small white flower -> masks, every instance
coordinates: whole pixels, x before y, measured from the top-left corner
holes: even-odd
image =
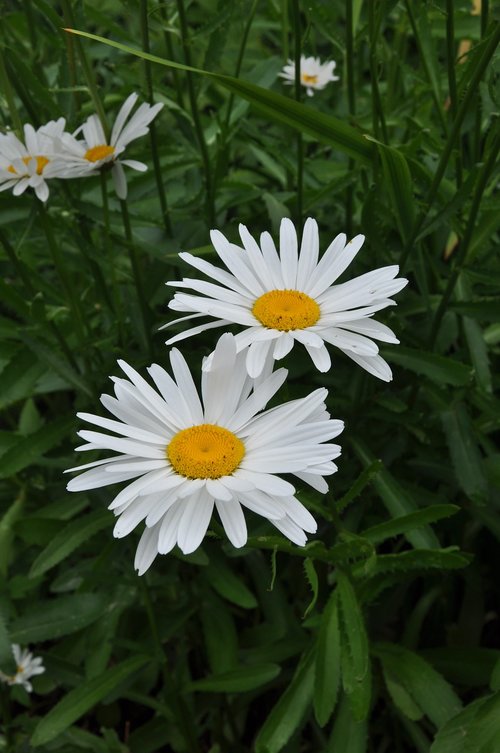
[[[86,471],[68,483],[68,491],[81,491],[135,479],[118,494],[110,505],[118,519],[114,529],[114,537],[124,537],[144,520],[146,525],[136,553],[135,567],[141,575],[147,570],[158,553],[167,554],[177,544],[186,555],[199,546],[207,530],[215,505],[228,538],[236,548],[247,542],[247,530],[242,506],[263,516],[294,543],[304,546],[307,532],[315,532],[317,527],[314,518],[295,496],[295,487],[278,474],[290,473],[324,494],[329,489],[323,477],[338,470],[333,460],[340,455],[340,446],[326,442],[343,431],[343,422],[331,418],[325,408],[326,389],[319,389],[305,397],[262,411],[288,376],[285,368],[271,373],[271,359],[261,380],[254,380],[247,376],[244,353],[237,354],[234,336],[226,332],[219,340],[214,352],[211,371],[202,371],[201,400],[185,360],[176,348],[169,353],[174,380],[161,366],[154,364],[147,370],[157,389],[152,388],[136,371],[123,361],[118,362],[129,379],[113,378],[115,397],[101,395],[101,403],[119,420],[113,420],[81,412],[78,417],[120,436],[85,430],[78,433],[86,442],[79,450],[107,449],[121,454],[71,469]]]
[[[0,192],[13,188],[13,194],[17,196],[22,194],[29,187],[33,188],[38,198],[42,201],[46,201],[49,194],[48,179],[72,177],[73,172],[59,152],[59,144],[64,132],[65,118],[60,118],[56,121],[51,121],[36,130],[29,124],[24,125],[25,144],[12,132],[0,135]]]
[[[353,260],[364,243],[364,235],[358,235],[346,244],[346,234],[338,234],[318,262],[319,240],[317,223],[310,217],[305,223],[300,250],[294,224],[286,218],[281,221],[279,256],[269,232],[262,233],[259,246],[244,225],[238,227],[244,248],[232,244],[217,230],[211,231],[211,239],[215,249],[228,271],[219,268],[205,260],[187,253],[179,254],[183,260],[208,276],[213,282],[191,279],[166,283],[181,288],[189,288],[200,295],[176,293],[168,307],[188,314],[164,326],[203,316],[211,316],[216,321],[196,326],[167,340],[167,345],[212,328],[236,323],[246,328],[235,337],[238,351],[249,347],[246,362],[249,375],[255,378],[260,374],[269,355],[278,360],[288,354],[296,341],[304,345],[317,369],[325,373],[332,365],[325,343],[336,346],[371,374],[385,381],[393,379],[390,367],[379,354],[375,340],[397,344],[398,340],[390,329],[372,318],[374,313],[396,303],[389,297],[400,291],[407,283],[406,279],[396,277],[400,267],[394,265],[376,269],[344,283],[332,285]],[[210,368],[210,358],[204,367]]]
[[[336,66],[336,61],[328,61],[321,63],[319,58],[315,57],[306,57],[302,55],[300,61],[300,81],[302,85],[306,87],[307,95],[312,96],[315,90],[321,90],[330,82],[338,81],[340,79],[334,73]],[[295,82],[295,62],[290,59],[283,69],[279,76],[285,79],[285,84],[293,85]]]
[[[12,644],[12,651],[16,664],[16,673],[13,675],[6,675],[0,671],[0,679],[9,685],[21,685],[25,688],[27,692],[32,692],[32,684],[28,681],[32,677],[44,673],[45,669],[43,665],[41,657],[36,657],[27,649],[22,650],[18,644]]]
[[[66,158],[71,164],[80,169],[80,174],[84,176],[99,170],[103,165],[112,164],[112,175],[116,193],[120,199],[125,199],[127,195],[127,183],[123,167],[124,165],[142,172],[147,170],[147,164],[133,160],[124,160],[119,158],[126,148],[132,141],[145,135],[149,132],[149,125],[164,105],[159,103],[152,106],[146,103],[141,104],[134,114],[127,120],[138,98],[137,93],[132,93],[124,102],[115,120],[109,141],[106,138],[101,122],[96,114],[91,115],[81,127],[77,129],[73,135],[65,134],[62,141],[62,145]],[[82,131],[84,140],[79,140],[75,137]]]

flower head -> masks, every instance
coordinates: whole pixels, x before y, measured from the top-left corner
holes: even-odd
[[[249,376],[256,377],[260,374],[268,357],[280,359],[287,355],[297,341],[304,345],[316,367],[324,373],[332,364],[325,343],[336,346],[367,371],[385,381],[392,380],[391,369],[378,353],[377,340],[389,343],[399,343],[391,329],[372,318],[374,313],[396,303],[390,298],[407,284],[407,279],[396,277],[400,268],[396,265],[382,267],[340,284],[333,284],[347,268],[363,245],[364,235],[358,235],[346,244],[346,235],[340,234],[334,239],[318,262],[319,240],[317,223],[310,217],[305,223],[300,250],[294,224],[286,218],[281,221],[279,255],[269,233],[263,233],[259,245],[243,225],[238,226],[243,248],[230,243],[220,231],[211,231],[212,244],[227,269],[221,269],[207,261],[186,253],[179,254],[183,260],[211,278],[213,282],[191,279],[166,283],[181,288],[189,288],[200,295],[177,292],[168,307],[188,315],[164,326],[207,315],[216,321],[199,325],[168,339],[167,345],[214,327],[238,324],[245,328],[235,337],[238,352],[249,346],[246,361]]]
[[[116,193],[120,199],[125,199],[127,195],[127,183],[123,167],[124,165],[142,172],[147,170],[147,165],[135,160],[124,160],[119,157],[131,142],[149,133],[149,125],[164,105],[159,103],[152,106],[146,103],[142,103],[132,116],[131,113],[139,96],[133,92],[125,101],[119,111],[114,123],[109,141],[106,137],[102,124],[96,114],[91,115],[81,127],[77,129],[73,135],[65,134],[62,143],[66,158],[75,168],[79,168],[81,175],[93,174],[105,165],[109,164],[112,168],[112,174]],[[80,140],[75,137],[82,131],[84,139]]]
[[[12,131],[0,135],[0,192],[13,188],[13,194],[17,196],[22,194],[29,187],[33,188],[38,198],[45,202],[49,195],[48,180],[55,178],[68,178],[77,173],[67,163],[60,153],[59,144],[64,132],[65,118],[60,118],[56,121],[50,121],[36,130],[29,124],[24,124],[24,144]]]
[[[315,90],[321,90],[330,82],[338,81],[340,79],[334,73],[336,66],[336,61],[328,61],[321,63],[319,58],[315,57],[306,57],[302,55],[300,61],[300,81],[302,85],[306,87],[307,95],[312,96]],[[284,84],[293,85],[295,81],[295,62],[290,59],[283,69],[279,76],[286,80]]]
[[[234,336],[228,333],[220,338],[214,351],[211,371],[202,371],[201,400],[185,360],[177,349],[172,349],[169,355],[174,379],[162,368],[154,363],[148,370],[155,389],[124,361],[118,362],[128,379],[114,378],[115,398],[104,394],[100,401],[118,420],[82,413],[78,417],[119,436],[84,430],[78,433],[86,442],[79,450],[107,449],[120,454],[72,469],[85,471],[68,484],[68,491],[81,491],[130,480],[109,505],[118,518],[114,530],[115,537],[124,537],[144,520],[146,525],[136,553],[135,566],[140,575],[147,570],[158,553],[166,554],[177,544],[186,555],[199,546],[206,532],[215,506],[228,538],[236,548],[243,546],[248,539],[243,507],[263,516],[293,542],[304,546],[307,532],[316,532],[315,520],[296,497],[294,485],[279,476],[289,472],[321,492],[329,490],[324,478],[338,470],[332,461],[340,455],[340,447],[327,441],[342,432],[343,422],[331,419],[325,408],[326,389],[319,389],[305,397],[262,411],[287,377],[285,368],[272,373],[270,360],[260,380],[249,378],[245,366],[245,353],[237,354]]]
[[[14,675],[6,675],[0,671],[0,679],[9,685],[22,685],[28,693],[32,691],[32,684],[28,681],[32,677],[44,673],[45,669],[43,665],[41,657],[36,657],[26,649],[22,650],[18,644],[12,644],[12,651],[16,665],[16,671]]]

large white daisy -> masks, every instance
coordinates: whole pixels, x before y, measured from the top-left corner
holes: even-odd
[[[337,235],[318,262],[319,240],[317,223],[311,217],[305,223],[300,251],[294,224],[286,218],[281,221],[279,256],[269,232],[263,233],[258,244],[243,225],[238,226],[243,248],[231,243],[217,230],[211,231],[211,240],[226,269],[221,269],[207,261],[187,253],[179,254],[183,260],[209,277],[213,282],[191,279],[166,283],[181,288],[189,288],[199,295],[177,292],[168,307],[188,314],[163,326],[208,315],[217,321],[199,325],[172,337],[166,341],[168,345],[208,329],[235,323],[246,328],[235,337],[238,352],[249,346],[246,360],[248,372],[253,378],[260,374],[268,355],[279,360],[289,353],[296,341],[304,345],[316,367],[323,372],[329,370],[331,362],[325,343],[334,345],[370,373],[386,381],[393,379],[390,367],[379,354],[375,340],[391,343],[399,343],[391,329],[372,318],[374,313],[396,303],[390,298],[407,284],[407,279],[396,277],[400,267],[394,265],[376,269],[344,283],[333,284],[347,268],[363,245],[364,235],[358,235],[347,243],[345,234]]]
[[[77,174],[76,170],[70,166],[60,154],[59,145],[64,133],[65,119],[61,117],[56,121],[51,121],[35,130],[31,124],[24,124],[24,143],[11,131],[0,135],[0,192],[13,188],[13,194],[17,196],[22,194],[29,187],[33,188],[37,197],[42,201],[46,201],[49,195],[49,188],[46,181],[55,178],[68,178]]]
[[[163,103],[158,103],[152,106],[143,102],[132,116],[131,113],[138,99],[138,93],[132,93],[124,102],[117,115],[108,142],[101,123],[97,115],[93,114],[72,134],[63,134],[62,147],[66,160],[75,167],[79,167],[82,176],[92,173],[109,164],[112,169],[112,175],[116,193],[121,200],[127,197],[127,183],[125,174],[123,165],[142,172],[147,170],[147,164],[134,160],[119,158],[131,142],[149,133],[149,125],[163,107]],[[81,132],[83,133],[83,140],[76,138]]]
[[[12,651],[16,665],[16,672],[12,675],[6,675],[0,671],[0,680],[9,685],[22,685],[27,692],[32,692],[32,685],[30,681],[31,677],[41,674],[45,672],[45,668],[40,657],[36,657],[27,649],[23,649],[17,644],[12,644]]]
[[[306,89],[307,96],[313,96],[315,90],[322,90],[328,83],[338,81],[339,77],[334,74],[336,63],[335,61],[325,61],[323,64],[318,57],[307,57],[302,55],[300,59],[300,82]],[[295,82],[295,62],[289,59],[279,76],[285,79],[285,84],[293,85]]]
[[[316,521],[295,496],[295,487],[278,474],[290,473],[323,493],[329,489],[323,477],[338,470],[333,460],[340,455],[340,446],[327,442],[342,431],[343,422],[331,419],[323,404],[328,391],[320,388],[307,396],[261,412],[285,380],[287,372],[284,368],[272,373],[269,366],[260,381],[248,377],[245,366],[245,353],[237,354],[234,336],[226,332],[219,340],[213,355],[211,371],[202,371],[201,401],[185,360],[176,348],[169,354],[174,379],[162,368],[154,363],[148,370],[155,389],[124,361],[118,362],[128,379],[113,378],[115,397],[103,395],[100,401],[118,420],[82,413],[78,417],[119,436],[84,430],[78,433],[86,442],[79,450],[106,449],[120,454],[69,470],[85,472],[68,483],[68,491],[82,491],[134,479],[113,500],[110,507],[118,517],[114,530],[114,537],[124,537],[144,520],[146,525],[136,553],[135,566],[141,575],[148,569],[157,554],[166,554],[177,544],[184,553],[193,552],[200,544],[206,532],[215,506],[229,540],[238,548],[248,541],[243,506],[263,516],[297,545],[305,545],[307,532],[316,532]]]

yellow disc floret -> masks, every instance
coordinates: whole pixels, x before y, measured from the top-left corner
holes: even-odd
[[[272,290],[259,297],[253,305],[252,312],[257,319],[267,328],[285,331],[300,329],[304,329],[313,325],[317,322],[320,316],[320,308],[316,302],[305,293],[295,290]]]
[[[50,161],[48,158],[42,155],[37,156],[27,156],[22,158],[22,160],[26,166],[29,164],[32,159],[36,159],[36,174],[41,175],[45,167]],[[8,166],[7,171],[13,174],[17,174],[17,172],[13,165]]]
[[[311,75],[304,73],[303,73],[301,77],[303,85],[304,84],[317,84],[318,82],[318,75]]]
[[[91,162],[96,162],[109,156],[113,154],[116,149],[112,146],[106,145],[98,145],[88,149],[85,153],[84,158]]]
[[[172,439],[166,449],[166,455],[172,466],[178,474],[191,479],[216,479],[233,473],[239,465],[245,454],[245,448],[243,442],[234,434],[226,428],[210,424],[202,424],[179,431]]]

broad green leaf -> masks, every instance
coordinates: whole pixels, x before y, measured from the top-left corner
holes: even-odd
[[[467,316],[463,316],[463,322],[464,332],[467,342],[472,362],[474,366],[475,377],[480,388],[488,393],[493,393],[492,380],[487,346],[483,335],[483,331],[477,322]]]
[[[423,713],[439,728],[461,710],[462,705],[460,700],[446,680],[427,662],[415,653],[395,644],[384,643],[375,645],[373,652],[379,657],[385,670],[400,683],[409,695],[415,707],[420,708]],[[416,712],[413,706],[411,711]],[[418,718],[413,715],[412,719]]]
[[[61,733],[114,690],[131,675],[141,668],[150,660],[146,656],[134,656],[111,668],[98,677],[84,682],[78,687],[71,691],[48,712],[41,720],[36,727],[31,740],[31,744],[36,747],[48,743]]]
[[[71,521],[54,537],[48,545],[38,556],[33,563],[29,573],[29,577],[38,577],[59,563],[99,531],[111,525],[112,515],[106,510],[98,510],[83,517]]]
[[[358,721],[366,718],[369,712],[371,700],[371,672],[368,640],[362,611],[352,584],[345,574],[338,572],[338,593],[340,612],[341,632],[341,652],[342,680],[344,689],[349,698],[353,715]]]
[[[389,471],[384,468],[379,471],[372,483],[392,517],[396,518],[413,513],[417,510],[417,506],[413,499],[407,491],[403,489]],[[416,548],[437,548],[439,543],[432,529],[427,526],[419,530],[409,531],[405,534],[408,541]],[[362,441],[350,439],[356,453],[365,465],[373,464],[375,459]]]
[[[304,562],[304,570],[308,581],[312,591],[312,598],[304,614],[303,619],[307,617],[315,606],[318,596],[319,581],[313,562],[310,558],[306,558]]]
[[[326,749],[328,753],[366,753],[367,749],[368,735],[368,724],[366,720],[362,721],[357,721],[353,716],[348,697],[344,696],[341,700],[338,711],[333,724],[332,733]]]
[[[341,676],[341,652],[338,595],[335,591],[330,597],[323,613],[319,629],[315,661],[314,700],[315,717],[322,728],[329,720],[335,708],[339,691]]]
[[[440,570],[457,569],[465,567],[469,564],[471,559],[470,555],[460,552],[457,547],[451,547],[447,549],[429,549],[431,550],[420,549],[409,551],[404,551],[397,554],[382,555],[378,555],[371,571],[369,575],[378,575],[383,573],[400,572],[424,571],[428,569],[436,569]],[[352,569],[356,573],[357,565]]]
[[[186,690],[223,693],[237,693],[250,691],[260,687],[275,679],[281,671],[279,665],[270,663],[261,665],[248,667],[242,666],[236,669],[217,675],[209,676],[203,679],[191,682],[186,686]]]
[[[498,320],[500,304],[498,298],[478,301],[458,302],[450,304],[450,309],[462,314],[464,314],[482,320],[494,322]]]
[[[74,595],[59,598],[47,601],[38,601],[36,610],[31,610],[29,605],[26,614],[12,621],[10,628],[10,634],[13,641],[24,645],[58,638],[70,634],[86,627],[102,616],[108,605],[106,597],[102,594],[79,593]]]
[[[238,637],[233,617],[227,605],[208,590],[205,594],[200,609],[201,622],[209,666],[213,673],[218,675],[229,670],[238,665]]]
[[[456,476],[462,488],[472,501],[479,505],[485,503],[488,497],[488,485],[482,469],[480,452],[475,439],[471,422],[466,408],[463,403],[454,403],[448,411],[442,413],[442,421]]]
[[[462,711],[451,719],[439,730],[431,747],[430,753],[496,753],[498,749],[498,743],[500,739],[500,692],[474,701]]]
[[[33,356],[30,351],[23,349],[20,353],[19,352],[3,370],[0,375],[0,410],[13,403],[31,396],[34,392],[35,385],[43,373],[45,368],[38,362],[34,362]]]
[[[254,595],[222,558],[215,555],[211,555],[209,564],[205,569],[204,573],[213,589],[219,593],[219,595],[238,606],[247,609],[253,609],[258,605]]]
[[[384,667],[383,672],[387,689],[396,707],[410,720],[415,721],[421,719],[424,715],[422,709],[417,705],[399,677],[388,669]]]
[[[5,576],[9,565],[11,545],[14,524],[20,517],[25,500],[25,491],[23,490],[9,507],[0,520],[0,574]]]
[[[0,471],[0,478],[7,478],[12,475],[35,463],[48,451],[59,444],[68,434],[74,423],[74,417],[60,417],[53,420],[51,424],[43,427],[28,437],[23,438],[3,455]]]
[[[262,114],[274,120],[308,134],[323,142],[331,144],[347,154],[364,162],[371,162],[373,149],[366,139],[355,129],[344,121],[325,114],[313,108],[300,103],[292,99],[263,88],[249,82],[229,76],[201,70],[145,53],[139,50],[99,36],[71,28],[71,33],[94,40],[145,60],[175,69],[189,71],[209,77],[231,92],[246,99]]]
[[[403,242],[407,241],[411,234],[415,218],[413,190],[413,183],[407,161],[403,154],[398,149],[383,144],[372,137],[364,137],[376,144],[381,160],[383,173],[398,228]]]
[[[359,535],[375,543],[379,543],[389,538],[394,537],[428,524],[453,515],[460,510],[459,506],[442,504],[443,505],[434,505],[425,509],[396,518],[384,523],[379,524],[361,532]]]
[[[437,354],[398,346],[386,354],[390,361],[418,374],[426,376],[433,381],[439,384],[447,384],[455,386],[464,386],[471,380],[472,372],[470,367],[452,358],[448,358]]]
[[[290,738],[302,723],[312,700],[314,676],[314,653],[310,651],[303,656],[294,676],[283,694],[268,716],[255,741],[255,753],[277,753],[282,750]]]
[[[489,682],[496,663],[500,661],[500,650],[469,646],[466,651],[461,647],[444,647],[422,651],[419,653],[450,681],[456,684],[473,687],[486,687]]]

